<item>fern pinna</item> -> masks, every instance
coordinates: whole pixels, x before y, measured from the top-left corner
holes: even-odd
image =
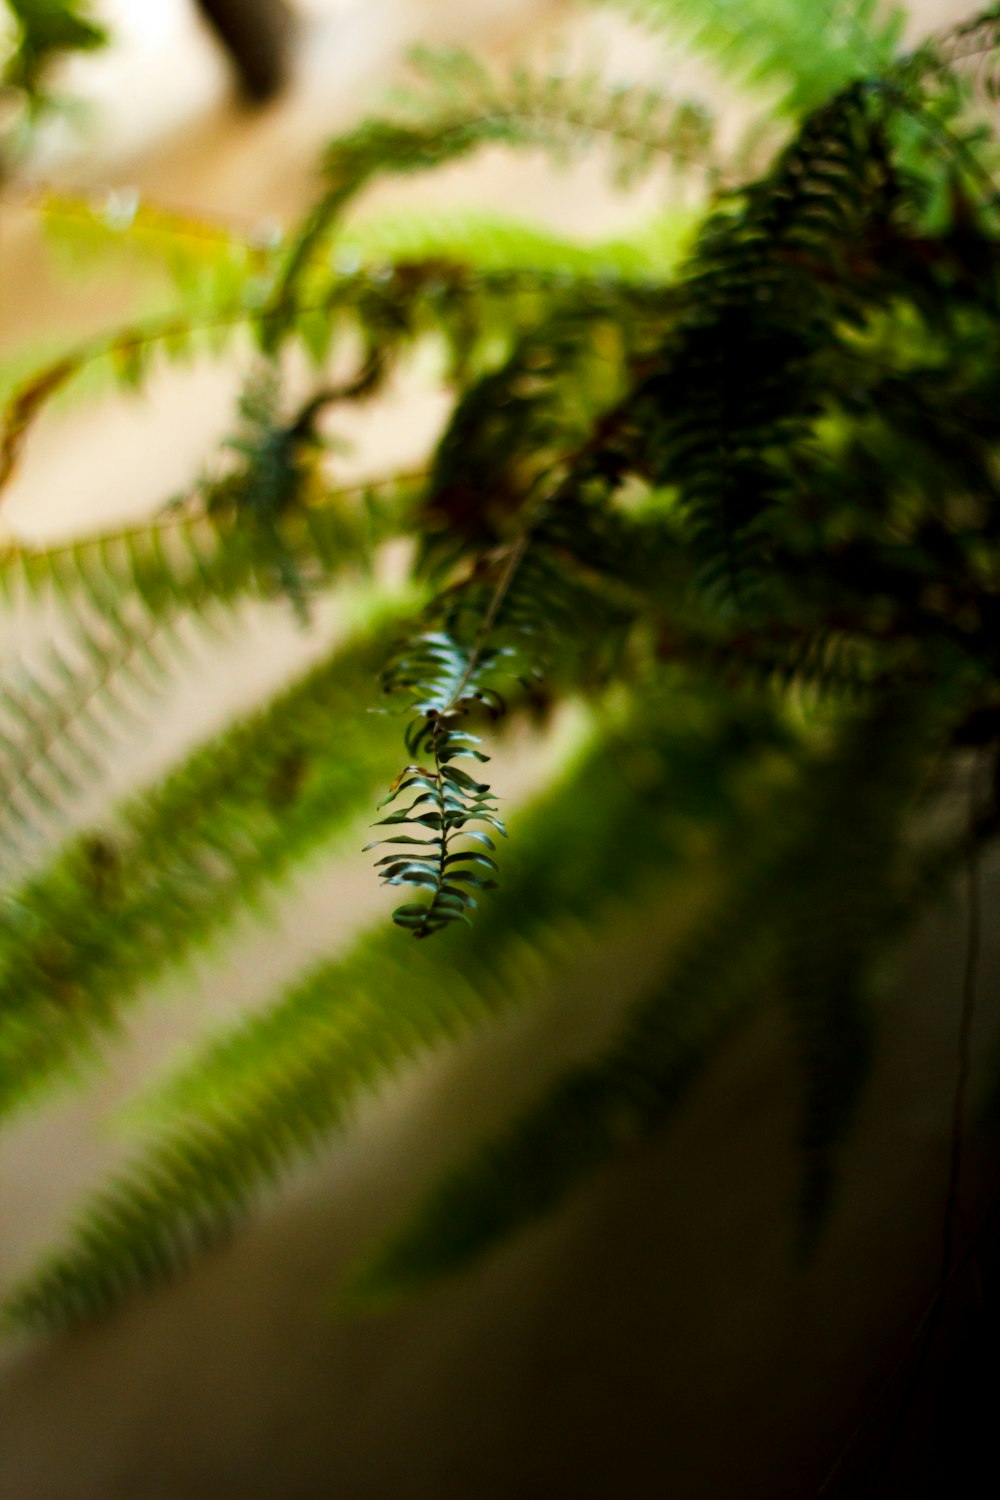
[[[414,793],[413,802],[379,820],[380,824],[427,830],[427,837],[398,832],[365,847],[393,846],[393,852],[378,859],[382,883],[429,891],[426,902],[409,902],[394,910],[393,921],[423,939],[455,920],[469,921],[468,910],[478,905],[471,891],[495,889],[496,860],[482,850],[496,850],[493,839],[475,824],[483,824],[502,835],[507,836],[487,786],[454,762],[461,759],[484,762],[489,758],[477,748],[479,739],[460,727],[471,708],[496,696],[479,682],[492,665],[496,653],[472,647],[463,650],[447,633],[422,634],[394,664],[385,684],[389,690],[417,691],[416,719],[406,732],[406,747],[413,756],[425,755],[429,767],[415,761],[402,770],[381,808],[394,803],[399,796]],[[477,847],[457,847],[471,840]]]
[[[870,0],[705,7],[678,0],[640,7],[717,49],[731,34],[749,75],[779,86],[782,101],[733,165],[719,157],[704,109],[653,89],[531,67],[500,78],[457,52],[417,57],[421,85],[329,144],[322,195],[292,233],[244,236],[135,203],[49,202],[44,212],[83,251],[158,267],[167,311],[81,345],[28,375],[11,366],[0,445],[2,484],[52,398],[106,382],[141,386],[158,358],[238,357],[246,379],[235,433],[200,479],[144,526],[47,550],[7,544],[0,555],[5,608],[65,609],[59,640],[34,664],[6,669],[0,719],[7,898],[0,930],[0,1110],[11,1113],[100,1054],[146,986],[210,943],[313,853],[354,851],[404,741],[406,762],[380,806],[377,871],[404,904],[345,950],[318,962],[135,1106],[146,1140],[125,1172],[85,1208],[67,1245],[11,1298],[12,1319],[51,1328],[96,1314],[187,1264],[298,1158],[347,1125],[354,1102],[418,1055],[536,992],[577,951],[630,923],[630,935],[670,932],[602,1051],[560,1073],[495,1139],[461,1159],[413,1222],[358,1269],[352,1294],[377,1301],[466,1263],[665,1122],[715,1048],[750,1014],[777,1000],[800,1062],[801,1239],[812,1244],[829,1208],[867,1062],[885,956],[961,861],[1000,828],[995,771],[1000,755],[1000,425],[996,413],[1000,269],[995,142],[977,109],[998,49],[995,10],[947,38],[899,55],[897,19],[876,19]],[[101,746],[147,706],[190,627],[232,619],[249,602],[294,614],[305,630],[332,597],[351,601],[353,623],[311,672],[97,824],[67,835],[64,813],[101,772]],[[622,181],[663,163],[671,188],[683,170],[689,199],[625,240],[584,240],[489,215],[352,216],[358,197],[377,180],[429,171],[493,146],[578,160],[596,143]],[[380,403],[415,354],[434,368],[449,409],[439,434],[413,471],[347,484],[338,464],[358,402]],[[507,831],[485,771],[488,739],[518,718],[547,728],[560,707],[577,726],[577,753]],[[972,752],[991,763],[961,829],[940,813],[944,768]],[[384,584],[405,552],[406,586]]]

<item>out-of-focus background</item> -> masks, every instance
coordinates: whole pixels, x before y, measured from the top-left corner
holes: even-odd
[[[797,1265],[791,1232],[795,1083],[782,1036],[765,1019],[715,1064],[670,1131],[481,1268],[391,1316],[342,1320],[325,1307],[340,1267],[403,1213],[467,1134],[480,1134],[602,1027],[639,981],[643,958],[623,944],[565,974],[557,994],[421,1065],[360,1112],[354,1130],[286,1186],[233,1244],[214,1253],[189,1277],[102,1325],[46,1347],[8,1346],[0,1356],[0,1500],[383,1500],[504,1500],[508,1497],[764,1497],[813,1495],[864,1413],[876,1411],[860,1447],[892,1432],[893,1410],[877,1396],[909,1349],[935,1284],[949,1141],[956,1011],[966,949],[959,908],[922,933],[909,959],[907,1025],[881,1060],[854,1139],[845,1189],[818,1257]],[[291,82],[278,98],[253,112],[239,101],[223,51],[189,0],[105,0],[114,48],[69,66],[63,84],[84,109],[47,131],[32,169],[39,179],[91,194],[137,192],[173,208],[259,226],[288,222],[310,202],[318,145],[374,107],[413,42],[461,41],[495,57],[560,45],[631,71],[667,66],[614,15],[548,0],[299,0]],[[107,1121],[144,1075],[189,1048],[195,1035],[257,1001],[386,902],[357,869],[320,863],[278,903],[270,926],[245,925],[225,951],[156,988],[103,1075],[23,1118],[0,1145],[0,1274],[13,1277],[57,1234],[72,1204],[125,1150]],[[147,514],[186,481],[229,430],[243,369],[209,365],[158,373],[142,397],[70,408],[42,424],[4,509],[7,534],[42,540]],[[319,651],[339,622],[334,608],[305,636],[284,609],[248,613],[235,640],[199,646],[152,733],[110,765],[110,791],[145,782],[232,713],[259,701]],[[970,1496],[983,1427],[977,1403],[994,1386],[966,1355],[968,1329],[997,1315],[968,1301],[943,1328],[923,1392],[910,1406],[887,1494]],[[61,270],[44,249],[34,204],[14,191],[0,222],[0,355],[88,333],[124,307],[130,287]],[[474,202],[599,235],[629,227],[649,200],[611,198],[596,167],[569,175],[487,154],[422,184],[380,189],[374,203]],[[414,376],[375,422],[359,419],[351,463],[359,473],[420,456],[442,415],[441,395]],[[968,1202],[987,1191],[994,1140],[977,1128],[967,1143]],[[513,795],[545,769],[527,742],[506,751],[505,788]],[[970,4],[925,0],[911,7],[913,32],[970,14]],[[982,984],[996,998],[1000,961],[996,924],[988,924]],[[673,65],[739,116],[704,69]]]

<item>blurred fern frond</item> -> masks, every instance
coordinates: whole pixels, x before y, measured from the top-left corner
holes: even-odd
[[[259,288],[252,277],[246,296],[223,302],[202,314],[183,311],[92,339],[11,387],[0,415],[0,491],[11,481],[32,426],[59,395],[85,384],[90,397],[107,390],[130,391],[142,386],[161,360],[184,363],[200,358],[217,359],[232,351],[235,340],[248,333],[265,343],[290,314],[293,327],[289,333],[321,368],[341,337],[361,335],[368,348],[379,348],[386,363],[419,337],[432,333],[464,365],[477,343],[530,326],[548,313],[547,295],[554,291],[573,302],[610,301],[609,293],[633,313],[662,304],[663,292],[656,279],[611,266],[597,251],[579,270],[565,264],[525,267],[515,252],[499,258],[485,251],[483,270],[476,263],[477,244],[466,241],[461,257],[408,259],[357,269],[357,255],[349,244],[335,266],[318,263],[303,283],[293,309],[261,305]],[[548,243],[558,257],[558,240]]]
[[[781,108],[793,115],[812,108],[855,79],[879,75],[891,65],[901,38],[906,13],[899,7],[880,7],[876,0],[824,0],[820,4],[804,5],[794,0],[673,0],[609,0],[646,25],[651,22],[687,38],[726,72],[752,85],[769,85],[781,90]]]
[[[69,1069],[99,1046],[139,989],[234,922],[243,907],[276,885],[293,865],[356,818],[383,776],[391,727],[358,711],[387,644],[377,636],[340,651],[274,702],[199,750],[160,784],[125,807],[111,826],[78,837],[46,870],[9,894],[3,917],[3,964],[0,970],[0,1114],[20,1107],[45,1080]]]
[[[225,627],[228,612],[251,599],[284,594],[302,619],[312,594],[363,561],[401,526],[416,486],[406,475],[336,491],[317,483],[301,450],[314,446],[309,420],[282,424],[274,406],[274,393],[252,388],[244,402],[242,434],[230,444],[239,457],[219,478],[207,477],[183,510],[169,511],[149,525],[48,549],[9,546],[0,556],[0,586],[10,601],[24,595],[72,609],[72,630],[32,672],[7,673],[0,711],[0,839],[5,848],[0,867],[10,866],[22,843],[37,837],[100,772],[102,748],[148,716],[149,702],[169,684],[185,654],[185,630]],[[303,492],[312,485],[310,504]]]
[[[31,200],[43,224],[48,245],[67,261],[70,269],[78,274],[92,268],[105,274],[117,261],[163,270],[191,316],[225,306],[236,300],[252,277],[267,278],[280,245],[281,231],[269,223],[249,225],[207,220],[144,200],[136,190],[113,189],[98,197],[83,197],[51,192],[37,193]]]
[[[677,484],[701,563],[702,586],[736,609],[749,607],[768,562],[768,511],[786,500],[785,453],[809,434],[829,378],[826,363],[845,320],[863,317],[863,289],[842,279],[842,260],[887,211],[891,185],[884,170],[880,120],[862,91],[852,87],[813,115],[764,181],[755,185],[736,214],[727,209],[708,221],[688,269],[689,311],[680,315],[675,347],[665,369],[652,376],[639,397],[662,411],[649,464],[656,482]]]
[[[9,606],[59,600],[101,599],[103,592],[116,599],[135,598],[152,612],[168,606],[177,610],[196,609],[204,597],[226,604],[257,588],[266,593],[266,578],[255,582],[266,561],[257,539],[245,528],[233,525],[233,510],[240,492],[240,474],[232,469],[219,480],[203,480],[183,504],[165,510],[150,522],[50,546],[6,543],[0,550],[0,595]],[[424,484],[424,474],[417,471],[324,488],[313,503],[285,517],[290,544],[313,552],[329,573],[365,558],[386,539],[405,527]]]
[[[345,957],[321,966],[272,1006],[217,1042],[154,1098],[146,1116],[153,1134],[146,1155],[85,1212],[74,1246],[13,1297],[9,1316],[35,1326],[61,1327],[109,1309],[132,1291],[177,1273],[199,1246],[217,1237],[299,1156],[313,1152],[328,1133],[348,1123],[352,1104],[421,1052],[468,1032],[500,1010],[529,999],[541,977],[579,948],[584,937],[679,865],[691,824],[710,808],[724,828],[738,817],[738,806],[720,764],[705,750],[743,742],[742,728],[724,700],[681,717],[682,691],[581,759],[575,772],[523,815],[507,878],[471,931],[452,929],[448,940],[401,951],[391,930],[366,937]],[[762,745],[781,746],[781,730],[761,717]],[[635,829],[627,863],[619,860],[623,820]],[[620,877],[611,888],[593,877],[611,862]],[[581,800],[594,807],[595,819],[582,830],[578,813]],[[762,769],[755,751],[743,770],[752,782]],[[627,767],[631,756],[643,767],[641,786]],[[513,921],[519,941],[508,943]]]
[[[288,251],[276,284],[266,338],[269,347],[275,347],[294,325],[294,308],[314,264],[351,201],[378,176],[428,172],[489,145],[546,150],[561,159],[589,150],[596,135],[614,144],[617,152],[616,171],[624,179],[646,169],[660,155],[680,164],[703,167],[710,162],[709,125],[702,106],[673,100],[652,89],[607,85],[594,76],[582,82],[558,72],[535,76],[525,69],[515,69],[509,81],[496,81],[473,56],[457,49],[421,49],[413,54],[413,64],[427,78],[427,90],[398,93],[393,114],[370,121],[332,141],[325,157],[325,173],[331,185],[307,217]]]
[[[176,652],[167,623],[143,614],[128,622],[109,611],[77,632],[64,648],[52,647],[36,674],[5,684],[0,716],[0,834],[4,848],[0,877],[9,884],[8,860],[19,852],[21,840],[39,836],[45,822],[55,819],[64,800],[79,793],[83,781],[100,774],[99,751],[113,734],[113,725],[130,722],[168,674],[166,657]]]
[[[434,261],[463,266],[476,273],[528,272],[544,278],[545,274],[581,281],[601,278],[646,284],[660,280],[674,268],[684,240],[696,221],[696,215],[676,204],[641,230],[626,236],[582,240],[555,232],[551,227],[492,211],[456,209],[373,215],[344,225],[337,238],[337,258],[349,261],[355,255],[362,265],[382,265]]]

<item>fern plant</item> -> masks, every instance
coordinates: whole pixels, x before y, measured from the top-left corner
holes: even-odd
[[[254,350],[234,437],[205,474],[146,526],[45,551],[8,544],[0,564],[7,599],[57,602],[69,622],[47,661],[6,684],[2,713],[6,896],[0,932],[0,1110],[12,1112],[99,1059],[144,986],[211,940],[320,847],[340,848],[381,789],[377,871],[404,899],[394,912],[153,1089],[136,1114],[149,1138],[47,1261],[10,1295],[13,1322],[55,1328],[111,1310],[125,1294],[178,1272],[291,1164],[348,1124],[352,1105],[420,1052],[531,996],[570,950],[627,917],[655,926],[693,879],[704,894],[604,1053],[575,1069],[446,1180],[414,1221],[360,1267],[350,1295],[378,1301],[465,1264],[663,1124],[702,1064],[752,1009],[780,997],[801,1058],[802,1238],[819,1234],[865,1070],[887,955],[1000,822],[1000,503],[995,389],[1000,359],[1000,248],[995,145],[981,101],[1000,35],[997,12],[908,54],[866,1],[808,10],[785,3],[730,10],[650,3],[641,15],[695,19],[699,43],[739,53],[751,77],[783,78],[781,140],[758,175],[739,185],[716,150],[705,109],[652,89],[523,68],[501,79],[462,53],[417,56],[421,84],[326,148],[324,192],[299,227],[260,244],[147,207],[51,201],[45,211],[91,253],[152,258],[170,280],[177,307],[155,321],[113,331],[10,383],[4,411],[0,479],[9,479],[40,412],[89,373],[141,385],[155,360]],[[56,837],[73,796],[96,775],[116,693],[132,678],[128,715],[143,714],[179,621],[214,619],[263,597],[310,625],[320,600],[351,589],[359,627],[308,675],[93,827]],[[376,178],[431,171],[486,146],[572,157],[600,148],[620,180],[659,169],[669,190],[682,172],[701,193],[702,209],[667,212],[629,242],[576,242],[511,221],[469,217],[353,221],[348,210]],[[345,487],[328,436],[349,432],[353,406],[377,401],[415,349],[432,350],[451,412],[422,469]],[[576,755],[507,829],[485,771],[488,741],[517,719],[545,727],[569,703],[583,726]],[[992,766],[961,826],[935,816],[947,766],[970,754]],[[377,578],[382,544],[403,537],[412,563],[403,590]],[[307,399],[290,397],[289,356],[306,356],[314,375]],[[32,864],[12,857],[34,835]]]

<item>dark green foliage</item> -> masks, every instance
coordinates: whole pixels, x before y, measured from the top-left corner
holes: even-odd
[[[146,985],[225,926],[323,841],[350,831],[406,754],[378,819],[381,880],[407,895],[394,920],[314,969],[151,1097],[147,1151],[81,1215],[75,1239],[14,1296],[14,1320],[52,1327],[111,1309],[123,1294],[169,1276],[223,1231],[295,1160],[348,1122],[354,1102],[418,1054],[530,995],[568,953],[621,919],[653,926],[698,891],[610,1045],[564,1075],[446,1182],[355,1285],[374,1300],[464,1264],[664,1124],[725,1037],[755,1006],[781,1003],[801,1067],[801,1237],[808,1246],[822,1225],[869,1060],[880,992],[898,942],[971,848],[1000,827],[994,773],[971,824],[957,828],[937,810],[947,770],[968,747],[1000,764],[1000,418],[1000,233],[994,140],[975,110],[974,59],[993,65],[996,12],[909,56],[893,57],[898,24],[860,3],[661,4],[663,10],[782,89],[782,143],[746,185],[718,191],[703,112],[650,91],[522,70],[500,83],[462,53],[421,57],[424,85],[329,145],[323,195],[295,232],[261,247],[135,207],[126,229],[94,213],[83,238],[161,264],[178,299],[175,314],[92,342],[13,386],[3,422],[0,483],[48,400],[89,368],[141,383],[155,352],[174,358],[248,332],[265,363],[246,383],[240,431],[187,499],[146,529],[38,555],[12,548],[0,561],[6,593],[74,601],[77,635],[4,702],[1,726],[11,809],[28,833],[86,777],[120,683],[154,675],[172,631],[253,597],[278,598],[308,626],[314,601],[349,576],[372,612],[362,638],[27,879],[14,870],[0,937],[0,1105],[7,1110],[90,1053]],[[425,219],[388,227],[345,221],[358,195],[379,177],[430,171],[490,145],[575,157],[600,142],[621,177],[661,160],[693,172],[706,197],[700,229],[679,258],[677,240],[579,246],[527,226]],[[358,400],[377,401],[413,351],[433,349],[452,407],[423,472],[352,494],[336,484],[336,445]],[[597,749],[512,822],[508,853],[482,746],[503,719],[546,723],[568,701],[586,718]],[[413,612],[387,637],[372,581],[387,538],[410,546]],[[315,388],[289,404],[286,355],[307,353]],[[392,713],[370,716],[380,675]]]
[[[814,114],[765,180],[748,191],[741,206],[721,210],[706,226],[689,268],[685,299],[664,371],[656,373],[636,394],[637,402],[663,413],[645,459],[653,482],[676,484],[699,563],[699,585],[726,605],[747,609],[767,575],[770,510],[790,502],[787,455],[808,437],[829,384],[827,361],[845,323],[859,321],[865,315],[864,287],[843,284],[843,261],[887,213],[890,190],[878,113],[861,88],[853,87]]]

